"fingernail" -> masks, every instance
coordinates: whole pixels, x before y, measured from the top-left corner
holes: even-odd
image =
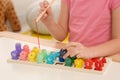
[[[63,57],[64,59],[64,56]]]

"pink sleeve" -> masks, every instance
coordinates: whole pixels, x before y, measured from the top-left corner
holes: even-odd
[[[112,10],[117,9],[115,8],[120,7],[120,0],[112,0],[111,6]]]

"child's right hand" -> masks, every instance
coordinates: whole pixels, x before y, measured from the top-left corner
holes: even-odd
[[[50,23],[50,21],[54,20],[53,13],[51,7],[47,9],[46,13],[42,16],[41,20],[45,25],[46,23],[46,25]],[[48,7],[49,3],[49,2],[45,0],[46,1],[41,2],[40,5],[40,14]]]
[[[65,46],[68,51],[67,52],[63,57],[63,58],[67,58],[68,56],[72,57],[76,56],[78,58],[82,58],[86,59],[98,57],[98,55],[97,57],[94,53],[94,50],[90,49],[91,48],[86,47],[80,43],[75,42],[71,42],[69,43]]]

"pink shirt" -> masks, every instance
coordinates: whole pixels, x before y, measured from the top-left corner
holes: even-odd
[[[120,0],[63,0],[64,3],[67,4],[67,5],[69,9],[69,28],[70,34],[69,41],[74,42],[79,42],[87,46],[91,46],[100,44],[105,42],[111,39],[111,12],[116,8],[120,6]]]

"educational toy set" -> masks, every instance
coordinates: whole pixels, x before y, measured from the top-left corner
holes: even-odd
[[[47,67],[56,68],[63,69],[71,71],[87,72],[94,73],[104,73],[106,69],[107,69],[109,64],[111,61],[111,59],[104,57],[99,58],[85,59],[73,57],[68,57],[65,59],[63,58],[64,54],[68,53],[67,52],[67,49],[61,49],[57,51],[49,51],[46,49],[41,49],[40,51],[40,49],[36,47],[32,47],[34,48],[30,50],[29,46],[27,45],[23,45],[23,48],[21,44],[22,43],[16,43],[15,46],[15,50],[11,51],[11,58],[7,60],[10,62],[20,63],[24,64],[28,64],[40,66]]]

